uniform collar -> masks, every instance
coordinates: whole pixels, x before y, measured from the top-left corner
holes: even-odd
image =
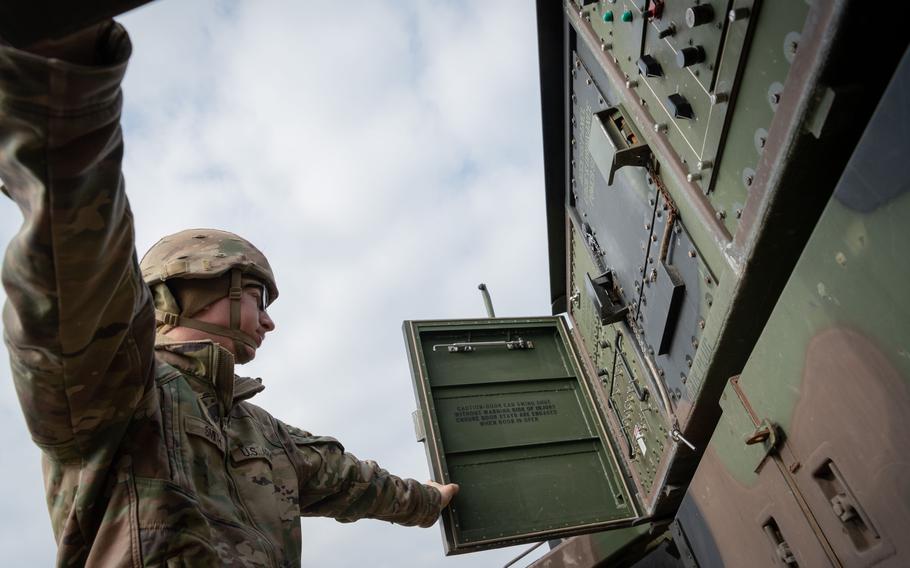
[[[260,379],[235,376],[234,371],[234,357],[228,350],[210,340],[190,341],[177,341],[160,334],[156,336],[155,350],[160,359],[176,368],[202,380],[200,382],[206,391],[212,390],[225,416],[237,402],[250,398],[264,389]]]

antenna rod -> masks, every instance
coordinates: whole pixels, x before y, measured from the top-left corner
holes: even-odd
[[[490,294],[487,288],[485,283],[479,283],[478,288],[482,294],[487,314],[491,318],[495,318],[495,315]]]

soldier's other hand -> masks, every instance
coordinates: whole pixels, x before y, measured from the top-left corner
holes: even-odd
[[[460,488],[458,484],[447,484],[443,485],[432,481],[427,481],[426,484],[434,488],[440,492],[441,496],[441,503],[443,508],[447,506],[455,495],[457,494]]]

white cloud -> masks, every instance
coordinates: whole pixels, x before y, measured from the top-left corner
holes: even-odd
[[[369,2],[352,8],[324,2],[271,2],[221,3],[163,0],[123,17],[136,45],[126,84],[126,175],[141,253],[163,235],[195,226],[215,226],[243,234],[265,251],[278,274],[281,297],[271,310],[279,328],[266,342],[258,359],[239,372],[264,377],[268,389],[254,401],[286,421],[342,440],[350,451],[407,477],[428,478],[423,448],[414,441],[410,415],[414,402],[400,327],[403,319],[483,316],[483,305],[476,284],[487,281],[499,315],[538,315],[549,312],[534,9],[531,2]],[[409,529],[368,521],[344,526],[329,520],[303,519],[305,566],[500,566],[522,549],[443,559],[439,529]],[[49,565],[53,549],[38,468],[38,452],[30,444],[15,402],[8,369],[1,370],[0,398],[8,451],[2,460],[6,517],[33,535],[22,539],[13,529],[0,532],[3,549],[23,565]],[[18,213],[9,205],[0,207],[0,237],[9,240]]]

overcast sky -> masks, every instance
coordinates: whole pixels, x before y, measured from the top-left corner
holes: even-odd
[[[498,316],[541,315],[549,312],[539,95],[534,9],[532,0],[369,2],[233,2],[160,0],[121,18],[133,36],[134,52],[125,84],[125,176],[137,226],[137,245],[141,254],[163,235],[193,227],[214,227],[241,233],[264,251],[274,267],[282,295],[269,312],[278,325],[253,362],[237,372],[263,378],[267,388],[254,401],[285,421],[319,434],[337,436],[360,459],[374,459],[394,473],[423,480],[429,477],[423,446],[415,442],[410,413],[416,407],[401,332],[401,320],[484,316],[477,283],[488,283]],[[26,432],[7,366],[0,367],[0,425],[3,515],[0,519],[0,548],[5,566],[50,566],[56,552],[44,503],[39,454]],[[330,519],[303,519],[303,557],[305,566],[350,567],[501,566],[526,547],[444,559],[440,528],[410,529],[369,520],[345,526]],[[6,243],[21,222],[17,208],[0,201],[0,242]]]

